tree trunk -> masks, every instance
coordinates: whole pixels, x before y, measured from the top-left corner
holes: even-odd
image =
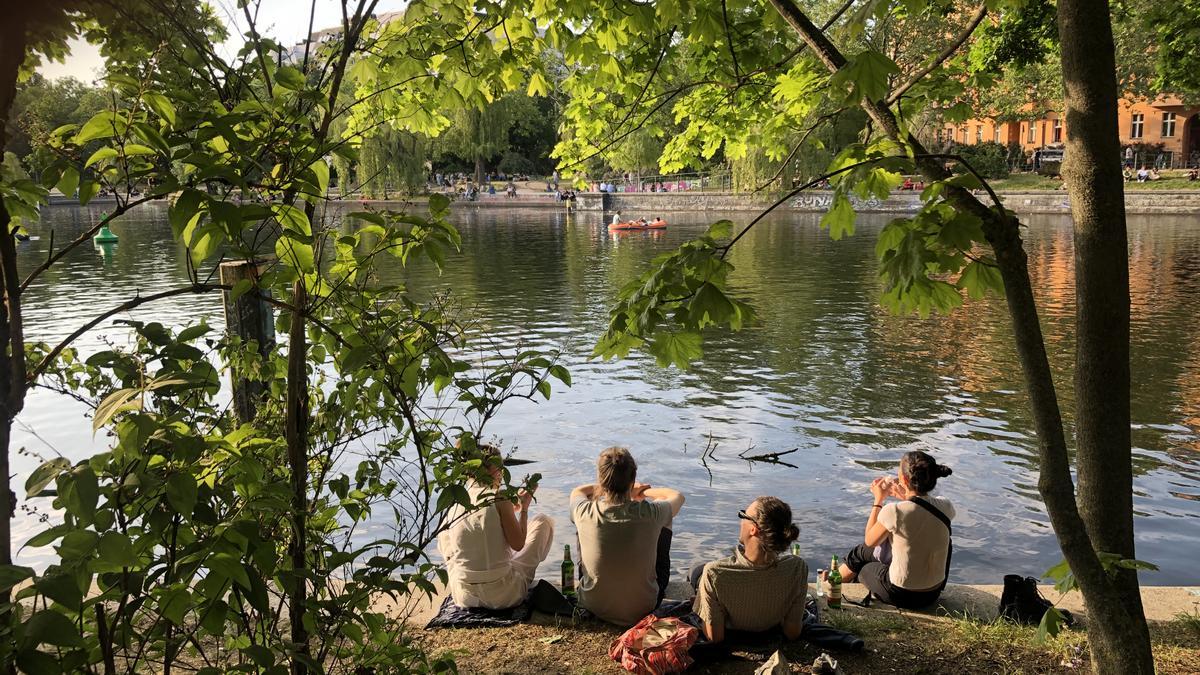
[[[481,156],[477,156],[475,160],[475,175],[476,187],[482,191],[482,187],[484,183],[484,168],[485,170],[483,159]]]
[[[10,483],[11,470],[10,461],[11,426],[14,419],[23,407],[26,391],[23,332],[20,299],[21,291],[17,275],[15,246],[11,229],[11,216],[0,201],[0,286],[3,292],[3,302],[0,306],[0,478],[0,565],[12,565],[11,523],[16,504]],[[0,24],[0,157],[7,143],[7,124],[15,96],[18,71],[24,60],[26,42],[24,12],[10,12]],[[11,638],[10,590],[3,590],[0,596],[0,639],[7,643]],[[4,644],[0,649],[0,654],[12,654],[11,644]],[[0,664],[6,672],[13,672],[13,663]]]
[[[1074,35],[1063,41],[1063,72],[1072,69],[1076,101],[1068,94],[1068,134],[1071,129],[1071,107],[1079,118],[1110,120],[1075,141],[1075,145],[1103,144],[1078,151],[1081,159],[1091,157],[1090,168],[1077,164],[1078,187],[1070,192],[1077,221],[1082,213],[1094,223],[1102,222],[1106,203],[1096,197],[1115,175],[1115,189],[1106,189],[1109,198],[1116,195],[1119,235],[1113,235],[1111,220],[1077,249],[1077,256],[1100,256],[1085,263],[1089,274],[1114,275],[1118,279],[1090,279],[1077,311],[1082,315],[1095,308],[1107,317],[1105,304],[1123,303],[1124,320],[1115,337],[1102,335],[1108,319],[1088,317],[1089,347],[1083,348],[1085,325],[1079,324],[1081,349],[1079,370],[1096,369],[1076,379],[1093,388],[1092,397],[1102,397],[1108,372],[1124,372],[1123,418],[1108,423],[1121,426],[1120,443],[1106,443],[1105,431],[1089,430],[1099,447],[1123,446],[1114,452],[1092,452],[1090,481],[1081,500],[1089,511],[1086,524],[1076,501],[1064,431],[1017,221],[1000,209],[987,208],[967,190],[947,185],[945,198],[958,209],[979,217],[1000,269],[1038,441],[1040,471],[1039,488],[1059,544],[1078,582],[1090,615],[1089,630],[1095,671],[1105,673],[1152,673],[1148,633],[1134,575],[1126,573],[1113,585],[1096,552],[1109,550],[1092,541],[1092,532],[1103,533],[1100,542],[1117,545],[1115,552],[1132,551],[1132,518],[1117,524],[1113,530],[1100,514],[1131,514],[1129,505],[1100,505],[1106,498],[1125,504],[1131,500],[1128,393],[1128,293],[1122,189],[1116,151],[1114,55],[1107,4],[1093,0],[1064,0],[1059,6],[1060,35]],[[847,65],[844,56],[791,0],[769,0],[831,73]],[[915,137],[903,135],[892,111],[883,103],[864,99],[861,105],[873,122],[889,137],[910,147],[917,156],[927,152]],[[928,181],[944,180],[950,176],[938,159],[917,157],[916,168]],[[1113,407],[1093,399],[1090,419]],[[1087,62],[1097,49],[1107,53],[1106,65]],[[1107,461],[1123,462],[1115,471],[1118,477],[1103,476]],[[1111,341],[1121,343],[1115,356],[1104,352]],[[1112,173],[1095,185],[1096,171]],[[1082,74],[1105,80],[1099,87]],[[1073,50],[1071,61],[1067,56],[1068,42]],[[1068,155],[1075,151],[1068,137]],[[1081,482],[1084,459],[1080,457]]]
[[[305,675],[307,669],[306,660],[309,654],[308,636],[303,621],[307,598],[308,572],[306,562],[307,469],[308,397],[306,332],[303,313],[306,307],[306,290],[302,278],[293,284],[294,307],[289,328],[287,398],[285,430],[292,491],[292,537],[289,543],[289,553],[292,565],[293,586],[289,594],[289,614],[291,637],[300,658],[292,658],[291,675]]]
[[[1116,103],[1115,51],[1108,3],[1105,0],[1060,0],[1057,7],[1068,138],[1062,174],[1071,199],[1076,270],[1076,431],[1079,509],[1095,550],[1120,554],[1122,558],[1135,559],[1132,492],[1129,327],[1130,319],[1128,252]],[[1120,603],[1118,608],[1105,608],[1103,620],[1089,621],[1089,640],[1096,672],[1153,673],[1151,647],[1135,570],[1124,570],[1110,583]],[[1094,617],[1099,618],[1100,608],[1085,596]]]

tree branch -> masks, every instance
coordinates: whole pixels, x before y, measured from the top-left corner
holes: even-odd
[[[190,293],[201,293],[216,290],[230,290],[229,286],[217,284],[194,284],[187,286],[168,290],[146,296],[138,296],[121,304],[114,308],[103,313],[81,326],[54,347],[42,359],[29,373],[27,380],[32,381],[42,374],[64,349],[85,333],[109,318],[113,316],[153,301]]]
[[[929,64],[915,73],[895,90],[886,100],[887,105],[893,105],[910,89],[935,70],[958,51],[970,37],[982,21],[986,17],[988,10],[986,5],[981,5],[966,27],[953,42],[952,42]]]

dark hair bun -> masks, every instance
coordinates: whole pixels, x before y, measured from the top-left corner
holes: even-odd
[[[939,478],[943,478],[952,475],[953,471],[950,467],[944,465],[938,464],[936,467],[936,474]]]
[[[798,538],[799,534],[799,528],[793,523],[785,527],[784,534],[785,538],[789,543],[794,541]]]

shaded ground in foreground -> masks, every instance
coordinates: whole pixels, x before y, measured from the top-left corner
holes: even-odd
[[[1086,636],[1082,630],[1068,631],[1042,645],[1036,643],[1036,629],[960,612],[939,616],[874,607],[867,609],[847,605],[845,610],[827,613],[829,624],[862,636],[868,648],[859,654],[834,654],[846,675],[857,673],[949,673],[1086,673],[1088,664]],[[621,668],[607,656],[608,644],[621,633],[620,629],[597,622],[580,622],[537,615],[533,623],[498,629],[448,629],[420,631],[417,638],[433,655],[453,651],[462,673],[622,673]],[[1196,673],[1200,657],[1200,614],[1194,609],[1171,619],[1151,622],[1158,673],[1182,675]],[[734,651],[730,659],[694,665],[688,673],[752,674],[774,651],[770,646]],[[782,646],[794,673],[807,673],[820,651],[802,640]]]

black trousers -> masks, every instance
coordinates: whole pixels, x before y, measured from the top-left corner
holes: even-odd
[[[660,532],[657,545],[655,571],[657,584],[659,589],[655,609],[660,606],[664,598],[669,582],[671,569],[670,552],[673,534],[671,529],[664,527]]]
[[[874,597],[887,604],[906,609],[919,609],[927,607],[938,600],[942,587],[925,591],[914,591],[895,586],[888,577],[889,566],[874,559],[874,549],[861,543],[845,555],[844,562],[856,575],[859,582],[863,584]]]

